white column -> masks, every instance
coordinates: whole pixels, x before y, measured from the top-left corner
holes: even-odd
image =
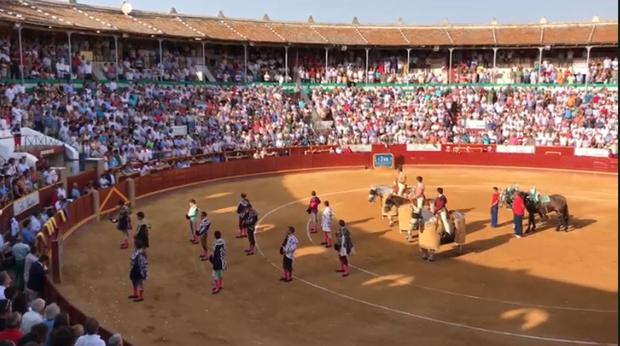
[[[73,80],[72,61],[72,44],[71,37],[72,33],[70,32],[67,33],[68,37],[68,42],[69,58],[68,63],[70,67],[69,70],[70,76],[70,80]]]
[[[163,65],[163,39],[158,39],[159,45],[159,63]]]
[[[20,25],[18,28],[18,38],[19,52],[19,56],[20,62],[19,60],[20,77],[22,84],[24,81],[24,75],[23,56],[22,37],[22,29],[23,29]]]
[[[244,49],[244,79],[247,84],[248,81],[248,58],[247,45],[245,44],[243,45]]]
[[[586,65],[587,71],[586,69],[585,84],[585,88],[587,91],[590,75],[590,70],[589,66],[590,58],[590,52],[592,47],[590,46],[586,46],[587,53],[586,60]]]
[[[115,65],[116,73],[115,78],[118,82],[119,68],[119,53],[118,36],[114,36],[115,55]]]
[[[448,84],[450,84],[451,83],[452,67],[453,52],[454,48],[449,48],[449,61],[448,78]]]
[[[289,47],[287,46],[285,46],[285,76],[284,81],[285,83],[288,82],[288,78],[289,74],[288,69],[288,51]]]
[[[365,48],[366,59],[365,62],[365,71],[366,83],[369,83],[368,68],[369,70],[369,52],[370,48]]]
[[[407,79],[406,85],[407,84],[411,83],[410,82],[408,75],[409,74],[410,62],[410,56],[411,48],[408,48],[406,49],[407,53],[407,57],[406,64],[403,66],[406,66],[407,76],[405,76]]]
[[[543,47],[539,47],[539,69],[537,75],[537,83],[538,85],[541,81],[542,73],[542,57],[544,48]],[[530,82],[531,84],[531,81]]]
[[[202,52],[203,64],[206,68],[207,63],[206,58],[206,46],[205,42],[201,42],[202,44]]]
[[[498,47],[494,47],[493,50],[493,63],[492,74],[492,78],[491,83],[495,83],[496,81],[496,73],[497,75],[496,68],[496,63]]]
[[[325,49],[325,70],[324,72],[326,84],[328,81],[327,77],[328,63],[329,56],[328,52],[329,50],[326,46]]]

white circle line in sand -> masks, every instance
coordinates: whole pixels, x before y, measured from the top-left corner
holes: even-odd
[[[491,334],[516,337],[534,340],[585,345],[606,345],[617,346],[617,343],[607,343],[584,340],[580,340],[540,336],[490,329],[468,325],[466,324],[448,321],[400,310],[353,297],[330,289],[311,282],[294,275],[296,280],[304,283],[312,287],[339,297],[348,300],[378,309],[418,319],[445,325]],[[283,204],[266,212],[257,222],[256,229],[270,215],[280,210],[305,200],[307,198],[299,198],[299,199]],[[280,269],[277,265],[266,256],[259,245],[258,238],[256,236],[256,247],[261,256],[271,265],[278,270]],[[321,196],[328,196],[363,191],[367,188],[361,188],[323,194]],[[498,300],[497,302],[501,302],[506,304],[515,305],[519,303]],[[474,297],[452,292],[452,294],[469,298]],[[486,298],[479,297],[474,299],[487,300]],[[437,290],[433,288],[427,287],[426,289]],[[558,309],[563,307],[554,307]]]

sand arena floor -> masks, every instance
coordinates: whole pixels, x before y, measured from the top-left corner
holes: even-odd
[[[500,345],[617,344],[618,262],[617,175],[506,169],[442,167],[408,167],[406,171],[411,182],[416,175],[423,175],[429,192],[442,185],[451,208],[465,212],[469,236],[464,254],[458,257],[450,245],[443,247],[435,263],[420,260],[417,243],[407,243],[402,235],[380,217],[379,205],[366,202],[369,185],[386,184],[393,180],[394,171],[370,170],[346,170],[259,177],[197,185],[139,200],[134,211],[143,210],[151,223],[150,276],[146,284],[145,302],[137,304],[126,300],[131,288],[128,278],[129,250],[119,250],[120,234],[109,221],[87,224],[65,242],[62,292],[87,314],[96,316],[103,325],[118,331],[136,345],[200,345],[207,344],[248,345]],[[534,182],[542,193],[561,193],[568,197],[573,231],[555,233],[555,215],[552,224],[540,225],[537,232],[519,240],[511,237],[511,212],[506,209],[500,211],[500,229],[489,228],[491,186],[505,187],[513,182],[527,188]],[[335,271],[338,265],[335,251],[320,246],[321,234],[307,235],[305,207],[310,191],[315,189],[322,200],[330,200],[337,217],[348,221],[357,253],[350,258],[354,268],[350,277],[342,279]],[[212,230],[222,230],[227,245],[229,268],[225,275],[223,292],[212,297],[210,263],[198,261],[199,245],[190,245],[188,227],[184,216],[189,198],[196,198],[200,207],[207,210],[213,221]],[[236,205],[241,191],[246,192],[262,218],[257,239],[260,250],[253,256],[244,256],[247,239],[237,239]],[[281,258],[278,251],[286,225],[296,226],[300,245],[295,262],[295,282],[279,282]]]

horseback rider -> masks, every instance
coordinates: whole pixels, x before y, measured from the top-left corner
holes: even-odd
[[[421,176],[417,176],[416,178],[417,182],[413,195],[412,203],[413,201],[415,206],[420,210],[424,207],[423,206],[425,198],[424,193],[425,187],[423,182],[423,178]]]
[[[397,190],[397,195],[402,196],[403,196],[405,190],[407,186],[407,177],[403,170],[403,166],[399,166],[398,169],[398,175],[396,180]]]
[[[434,214],[439,217],[443,225],[445,232],[449,234],[452,234],[451,228],[448,219],[447,198],[443,194],[443,188],[439,187],[437,189],[438,195],[434,201]]]
[[[540,200],[540,194],[538,193],[535,185],[532,185],[531,189],[530,190],[530,194],[529,198],[537,205],[539,204]]]

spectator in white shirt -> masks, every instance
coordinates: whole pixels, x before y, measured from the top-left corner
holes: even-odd
[[[55,170],[54,170],[50,167],[48,167],[42,174],[45,185],[52,185],[58,182],[58,175]]]
[[[30,253],[26,256],[24,268],[24,277],[25,287],[27,287],[27,283],[28,283],[30,269],[33,263],[37,261],[38,260],[38,256],[36,254],[36,248],[32,246]]]
[[[31,302],[30,307],[28,312],[23,315],[20,330],[24,334],[30,333],[31,327],[44,321],[42,313],[44,312],[46,302],[43,299],[39,298]]]
[[[88,318],[85,324],[85,335],[80,336],[76,341],[75,346],[106,346],[105,342],[101,338],[97,333],[99,328],[99,324],[96,319],[92,318]]]

